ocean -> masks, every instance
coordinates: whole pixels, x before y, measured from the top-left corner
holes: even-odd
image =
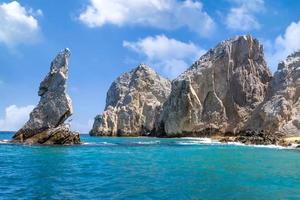
[[[0,195],[0,199],[81,199],[187,199],[300,199],[300,150],[282,148],[274,146],[245,146],[236,144],[224,145],[209,139],[191,138],[162,139],[156,138],[128,138],[90,137],[86,135],[81,135],[84,145],[74,146],[34,146],[9,144],[4,140],[12,138],[12,133],[0,133],[0,141]]]

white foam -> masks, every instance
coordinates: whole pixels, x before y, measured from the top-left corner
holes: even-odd
[[[288,147],[286,147],[278,145],[261,145],[249,144],[245,144],[238,142],[229,142],[227,143],[223,143],[221,144],[228,145],[243,146],[250,147],[259,148],[263,148],[278,149],[296,149],[297,145],[293,145]]]
[[[231,142],[223,143],[217,140],[216,140],[209,138],[199,138],[187,137],[185,138],[180,138],[184,140],[185,141],[180,141],[175,143],[181,145],[202,145],[206,144],[215,145],[227,145],[242,146],[249,147],[262,148],[281,149],[297,149],[295,148],[299,145],[295,144],[294,144],[288,147],[286,147],[278,145],[265,145],[245,144],[238,142]]]
[[[140,142],[136,142],[136,144],[147,145],[155,144],[159,144],[161,142],[159,141],[150,141],[146,142],[138,141]]]
[[[9,144],[10,142],[10,140],[0,140],[0,144]]]
[[[96,145],[103,146],[107,145],[108,146],[117,145],[113,143],[103,142],[83,142],[82,145],[92,146]]]
[[[177,144],[182,145],[197,145],[210,144],[214,145],[212,144],[220,144],[222,143],[216,140],[214,140],[210,138],[194,138],[189,137],[185,138],[181,138],[185,140],[184,141],[180,141],[176,142]]]

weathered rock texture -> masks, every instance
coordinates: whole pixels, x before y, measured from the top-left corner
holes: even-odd
[[[287,57],[288,58],[284,61],[278,64],[278,69],[275,73],[273,78],[270,82],[268,89],[267,95],[265,100],[255,111],[252,116],[249,120],[245,128],[248,132],[253,131],[266,135],[289,136],[300,136],[300,103],[299,99],[300,93],[300,50]]]
[[[300,50],[288,56],[286,60],[279,64],[277,72],[272,77],[264,59],[263,47],[256,39],[248,35],[236,37],[222,42],[205,54],[188,69],[172,82],[171,91],[169,81],[158,76],[154,71],[143,65],[128,73],[121,76],[113,83],[108,92],[105,112],[95,118],[95,122],[90,135],[111,135],[115,136],[146,135],[166,137],[191,136],[218,136],[224,142],[241,142],[247,144],[269,144],[290,145],[289,139],[300,137]]]
[[[208,136],[214,133],[227,133],[236,134],[242,129],[255,108],[264,100],[268,83],[271,77],[271,74],[264,59],[264,55],[262,46],[257,40],[250,36],[240,36],[220,43],[215,48],[210,50],[197,61],[186,71],[173,81],[171,93],[163,108],[159,125],[156,130],[158,136],[165,136],[169,137],[180,136]]]
[[[80,144],[80,139],[79,134],[71,131],[68,125],[64,124],[65,120],[72,114],[72,105],[71,100],[66,91],[66,83],[68,76],[68,58],[70,57],[70,53],[69,49],[65,49],[60,52],[52,62],[49,73],[41,83],[39,89],[38,94],[41,98],[39,103],[30,114],[30,119],[13,137],[13,142],[32,144]]]
[[[156,120],[160,114],[162,105],[166,100],[169,95],[171,86],[170,81],[161,77],[153,70],[145,65],[142,64],[133,70],[120,76],[113,82],[108,91],[107,94],[105,110],[103,114],[96,116],[92,130],[90,131],[90,135],[109,136],[130,136],[149,135],[154,128]]]

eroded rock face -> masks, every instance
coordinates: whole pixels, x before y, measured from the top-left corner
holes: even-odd
[[[109,136],[130,136],[149,135],[154,128],[155,123],[161,111],[162,104],[165,102],[170,92],[171,85],[169,80],[165,79],[160,76],[153,70],[147,66],[142,64],[131,71],[122,75],[115,80],[110,87],[107,93],[107,96],[104,114],[96,116],[92,130],[90,131],[90,135]]]
[[[41,98],[38,104],[30,114],[30,118],[27,122],[13,137],[13,142],[33,144],[76,144],[80,143],[79,134],[71,132],[69,126],[65,125],[64,123],[67,118],[72,115],[72,103],[70,98],[66,92],[66,83],[68,76],[68,60],[70,56],[70,49],[64,49],[54,59],[51,64],[50,71],[43,81],[41,82],[38,93]]]
[[[213,133],[224,133],[229,132],[234,134],[241,130],[253,111],[264,99],[266,93],[267,85],[271,77],[271,74],[265,62],[262,45],[257,40],[250,36],[240,36],[220,43],[215,48],[210,50],[197,61],[186,71],[173,81],[171,93],[163,108],[159,125],[157,128],[157,135],[164,135],[169,137],[176,136],[207,136]]]
[[[291,136],[300,136],[300,103],[299,99],[300,93],[300,50],[288,56],[286,60],[281,62],[278,66],[278,70],[275,72],[274,76],[269,85],[267,94],[266,99],[255,111],[253,115],[249,120],[245,128],[246,129],[266,134],[271,134]]]

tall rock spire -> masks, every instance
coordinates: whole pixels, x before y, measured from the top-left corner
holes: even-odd
[[[71,132],[69,126],[63,122],[72,115],[72,101],[66,91],[68,75],[68,60],[70,56],[70,50],[66,48],[57,55],[51,63],[50,71],[43,81],[41,82],[38,93],[40,100],[38,104],[30,114],[30,118],[22,128],[13,136],[13,142],[33,144],[75,144],[80,143],[79,134]]]

